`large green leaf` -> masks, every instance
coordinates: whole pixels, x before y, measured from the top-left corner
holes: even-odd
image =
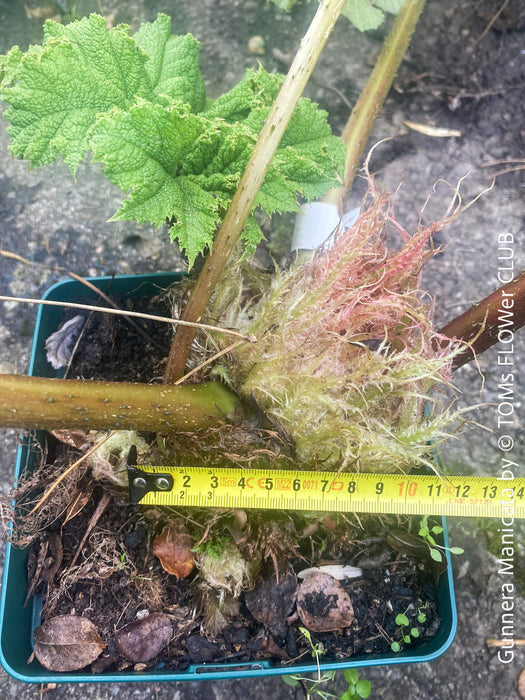
[[[11,137],[11,151],[16,157],[28,159],[35,166],[49,163],[61,155],[74,174],[87,148],[87,132],[99,114],[115,106],[127,108],[137,96],[148,96],[151,91],[144,68],[146,58],[129,36],[127,28],[122,26],[107,30],[103,17],[93,15],[66,26],[50,21],[46,22],[44,44],[40,47],[32,47],[18,62],[16,69],[12,67],[8,75],[13,86],[4,88],[2,98],[10,104],[4,115],[12,123],[8,130]]]
[[[167,15],[159,14],[154,22],[142,24],[139,30],[133,37],[139,47],[143,49],[148,57],[145,67],[154,93],[158,95],[166,95],[175,100],[179,100],[189,104],[194,112],[204,109],[205,99],[205,90],[204,81],[199,68],[199,42],[191,35],[179,36],[171,35],[171,20]]]
[[[181,102],[168,106],[140,100],[128,110],[115,109],[101,116],[91,131],[90,147],[96,160],[105,163],[105,174],[129,195],[114,218],[151,222],[158,226],[170,220],[172,237],[177,239],[192,265],[197,255],[212,244],[214,232],[231,200],[257,138],[260,122],[268,112],[269,106],[263,113],[256,96],[260,91],[260,84],[269,82],[265,73],[251,71],[241,84],[206,112],[195,114]],[[345,149],[340,139],[332,136],[324,113],[307,100],[302,100],[292,120],[254,203],[269,213],[295,210],[298,192],[308,199],[322,195],[328,187],[338,184],[333,170],[344,162]],[[263,234],[252,216],[242,235],[246,250],[253,250]],[[236,115],[232,123],[228,123],[221,113],[220,105],[228,116]],[[278,89],[280,82],[271,77],[271,85]]]
[[[135,95],[145,96],[150,94],[151,89],[147,80],[144,66],[146,58],[137,48],[135,41],[129,35],[129,26],[121,24],[111,29],[107,28],[105,19],[99,15],[92,14],[88,17],[65,25],[52,21],[47,21],[44,26],[44,47],[53,44],[53,40],[64,41],[71,49],[77,61],[71,75],[63,72],[59,79],[67,84],[72,78],[77,78],[77,74],[97,84],[105,102],[127,103],[133,99]],[[85,96],[98,106],[91,88],[88,95],[84,89]],[[75,93],[79,86],[73,83],[71,92]],[[58,61],[57,72],[62,68]]]
[[[0,55],[0,89],[1,89],[12,84],[15,79],[24,55],[18,46],[14,46],[6,55]]]
[[[103,162],[105,174],[129,195],[113,219],[133,219],[140,223],[151,222],[158,226],[174,219],[173,236],[177,237],[192,264],[198,253],[211,244],[213,233],[219,222],[219,210],[223,198],[204,188],[202,180],[188,165],[199,150],[197,160],[201,169],[214,157],[220,145],[220,138],[207,137],[207,120],[191,113],[183,104],[166,107],[141,100],[127,111],[115,109],[101,117],[91,130],[90,145],[95,160]],[[203,141],[208,144],[207,160]]]
[[[212,102],[207,106],[206,114],[211,117],[219,117],[231,122],[248,121],[251,128],[256,131],[260,131],[265,118],[278,93],[284,79],[282,75],[268,73],[262,69],[257,70],[248,69],[242,79],[235,87]]]
[[[382,23],[384,19],[384,13],[378,8],[374,6],[370,0],[347,0],[343,8],[342,13],[361,32],[377,29]]]
[[[407,0],[347,0],[341,14],[347,17],[358,30],[363,32],[376,29],[381,25],[385,18],[384,12],[397,14]]]
[[[142,25],[133,38],[124,24],[109,30],[101,16],[93,15],[65,26],[48,20],[42,46],[31,47],[25,54],[15,47],[8,55],[0,57],[0,84],[3,98],[10,104],[4,115],[10,120],[11,150],[15,156],[29,159],[33,166],[42,165],[62,156],[74,174],[86,152],[92,150],[94,160],[102,163],[107,177],[125,192],[126,198],[113,218],[150,222],[157,226],[170,222],[172,238],[176,238],[192,264],[197,255],[212,245],[214,233],[232,198],[269,111],[285,77],[251,69],[234,89],[207,105],[198,60],[199,42],[190,36],[170,36],[170,18],[160,13],[154,22]],[[298,193],[308,200],[324,194],[327,188],[338,184],[337,169],[343,169],[345,150],[341,140],[332,135],[324,113],[308,100],[301,99],[254,203],[267,212],[296,210]],[[246,250],[253,250],[263,234],[252,214],[242,234]]]
[[[337,163],[342,170],[346,151],[341,140],[333,136],[324,111],[307,99],[301,98],[284,135],[255,203],[270,213],[295,210],[297,192],[309,200],[325,193],[328,188],[338,184],[335,171]],[[257,71],[248,70],[239,84],[219,98],[207,109],[206,115],[222,118],[232,122],[240,122],[252,132],[254,142],[284,81],[284,76],[270,74],[261,69]]]
[[[374,4],[382,10],[393,14],[397,14],[405,3],[407,0],[374,0]]]

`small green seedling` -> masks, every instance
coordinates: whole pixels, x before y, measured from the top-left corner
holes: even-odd
[[[284,682],[291,687],[301,687],[304,693],[304,697],[308,700],[311,698],[321,698],[321,700],[328,700],[331,698],[336,698],[340,697],[321,688],[321,686],[334,681],[336,672],[332,671],[330,672],[325,672],[319,677],[312,679],[304,676],[294,675],[286,675],[282,677]]]
[[[317,643],[313,641],[310,631],[304,627],[300,627],[300,632],[307,640],[311,648],[311,653],[316,662],[317,668],[317,677],[314,679],[297,675],[289,675],[283,676],[284,683],[292,687],[301,686],[306,698],[318,697],[324,699],[333,698],[338,697],[319,688],[325,684],[334,680],[335,676],[335,671],[321,673],[320,664],[320,658],[324,652],[323,645],[319,642]]]
[[[395,621],[396,624],[400,629],[402,641],[406,644],[410,644],[413,638],[415,639],[419,637],[419,630],[415,627],[410,627],[410,622],[406,614],[401,613],[396,616]],[[391,645],[391,650],[398,653],[401,649],[401,643],[395,640]]]
[[[361,699],[365,700],[370,696],[371,690],[371,685],[370,681],[359,678],[359,673],[357,669],[353,668],[349,669],[345,669],[343,672],[345,679],[348,683],[348,689],[341,696],[340,700],[357,700]]]
[[[371,685],[369,681],[359,679],[359,674],[357,669],[345,669],[343,672],[345,679],[348,683],[348,689],[344,691],[342,695],[336,695],[320,687],[334,681],[336,675],[336,671],[323,672],[321,675],[319,660],[324,652],[322,644],[313,642],[309,629],[301,627],[300,630],[309,643],[312,651],[312,657],[315,658],[317,665],[317,677],[314,679],[297,675],[291,675],[283,676],[284,683],[292,687],[301,686],[306,698],[312,698],[316,697],[325,700],[332,698],[340,700],[365,700],[369,697],[371,690]]]
[[[443,559],[443,555],[440,550],[444,551],[448,550],[452,554],[461,554],[465,551],[460,547],[447,547],[437,544],[433,535],[438,535],[443,532],[443,528],[440,526],[435,526],[429,527],[428,522],[428,516],[424,515],[420,522],[420,527],[418,533],[426,542],[429,548],[431,558],[440,563]]]
[[[341,695],[332,693],[319,686],[335,680],[336,671],[326,672],[319,676],[314,680],[305,677],[294,675],[284,676],[283,679],[287,685],[294,687],[301,686],[307,699],[316,697],[325,700],[332,698],[339,700],[365,700],[370,696],[371,690],[371,685],[370,681],[359,678],[359,673],[357,669],[353,668],[351,669],[344,669],[343,674],[345,679],[348,684],[348,689],[344,691]],[[314,645],[311,641],[311,637],[308,631],[301,628],[302,632],[310,642],[313,650],[313,655],[317,657],[318,649],[319,645]]]
[[[396,616],[395,621],[396,625],[398,626],[401,639],[400,641],[393,641],[391,644],[391,650],[396,653],[401,651],[401,641],[407,644],[411,643],[413,639],[418,639],[420,635],[419,629],[415,626],[411,626],[411,623],[406,613],[401,613]],[[425,605],[423,608],[419,608],[416,620],[419,624],[424,624],[427,619],[426,613],[424,611],[426,607]]]
[[[315,643],[312,639],[310,631],[303,627],[299,627],[300,631],[302,635],[306,638],[311,647],[312,651],[312,657],[315,658],[318,670],[318,677],[322,676],[321,675],[320,670],[319,660],[324,652],[324,648],[321,642]]]
[[[121,553],[120,560],[119,559],[118,569],[122,570],[123,572],[127,573],[129,572],[127,556],[126,552],[125,551]]]

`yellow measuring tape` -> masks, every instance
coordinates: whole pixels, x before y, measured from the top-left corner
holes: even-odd
[[[231,468],[140,466],[128,466],[131,502],[148,505],[248,509],[264,509],[310,511],[486,517],[516,519],[525,517],[525,478],[503,480],[493,477],[454,476],[383,474],[359,474],[307,471],[244,470]]]

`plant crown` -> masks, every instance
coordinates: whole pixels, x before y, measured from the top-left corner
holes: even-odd
[[[191,35],[171,36],[171,19],[160,13],[154,22],[144,23],[132,37],[127,24],[108,29],[104,18],[95,14],[64,26],[49,19],[45,24],[43,45],[31,46],[24,54],[17,45],[7,54],[0,57],[0,95],[9,105],[5,112],[13,156],[29,160],[32,166],[46,165],[61,156],[74,175],[86,152],[103,165],[106,176],[127,194],[113,220],[129,219],[160,226],[169,221],[172,240],[177,239],[192,265],[197,255],[212,245],[214,233],[233,196],[260,131],[284,78],[262,70],[248,70],[237,86],[214,101],[207,98],[199,64],[199,42]],[[341,139],[332,135],[325,113],[307,99],[301,98],[254,204],[268,213],[297,210],[297,192],[309,201],[321,195],[330,187],[338,184],[337,171],[343,171],[345,152]],[[252,213],[242,234],[246,252],[251,252],[263,235]]]

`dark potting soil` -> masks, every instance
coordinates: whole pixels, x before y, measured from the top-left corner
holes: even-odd
[[[163,370],[162,363],[168,354],[172,335],[171,324],[139,318],[133,318],[90,312],[86,317],[79,346],[72,358],[69,369],[68,377],[114,381],[142,382],[147,383],[162,378]],[[123,310],[133,311],[170,318],[172,314],[165,297],[159,297],[152,300],[139,299],[133,303],[133,307],[124,299],[116,296],[111,299]],[[108,306],[103,300],[98,302],[90,300],[91,305]],[[74,315],[71,311],[65,318]]]
[[[123,502],[115,501],[100,520],[89,542],[84,546],[80,563],[84,562],[84,573],[56,600],[44,592],[46,619],[59,615],[83,615],[95,624],[102,638],[108,645],[106,652],[94,665],[93,670],[124,669],[134,665],[117,654],[114,641],[114,631],[131,623],[145,611],[153,614],[162,612],[172,616],[174,639],[156,658],[148,661],[147,669],[161,663],[167,668],[183,670],[191,663],[246,661],[270,658],[291,662],[299,658],[304,663],[310,663],[312,648],[299,629],[305,625],[292,612],[280,637],[253,619],[241,596],[240,616],[213,639],[199,636],[202,617],[199,601],[199,579],[197,571],[180,581],[165,572],[151,550],[152,531],[144,521],[139,507],[126,507]],[[386,533],[373,523],[376,534],[353,543],[337,554],[344,563],[356,563],[362,567],[363,574],[360,578],[340,582],[342,587],[351,597],[355,618],[349,626],[337,632],[311,632],[313,644],[321,643],[324,651],[321,660],[361,655],[389,653],[392,642],[401,640],[401,635],[417,629],[418,638],[411,636],[410,647],[416,648],[436,634],[440,623],[436,608],[435,578],[428,563],[397,552],[389,546]],[[61,528],[63,560],[54,580],[58,583],[65,575],[101,494],[97,489],[88,508]],[[314,615],[324,614],[327,602],[322,594],[317,596],[309,611]],[[404,630],[394,620],[399,613],[405,613],[411,624]],[[294,571],[305,569],[305,561],[295,556],[291,563]],[[280,594],[277,584],[260,606],[271,605],[270,596]],[[108,551],[111,547],[114,562],[108,563]],[[97,556],[103,566],[99,572],[96,567]],[[119,563],[108,576],[107,570]],[[422,623],[417,616],[425,615]]]
[[[311,643],[305,638],[295,605],[297,581],[293,572],[290,585],[285,586],[287,574],[283,568],[278,579],[270,556],[260,575],[266,582],[249,601],[244,592],[240,597],[239,613],[214,636],[200,634],[205,612],[203,584],[196,569],[184,580],[167,573],[151,550],[153,540],[161,531],[171,515],[186,521],[187,529],[196,544],[203,535],[202,510],[149,509],[127,504],[124,494],[115,494],[76,555],[93,515],[108,492],[87,475],[77,485],[86,496],[78,513],[72,517],[70,508],[33,542],[31,561],[48,561],[47,567],[29,573],[29,585],[43,596],[43,621],[65,614],[85,617],[94,624],[107,648],[91,666],[94,672],[131,668],[142,671],[161,665],[163,669],[185,670],[190,664],[253,661],[267,657],[283,663],[312,663],[312,645],[321,644],[321,661],[361,655],[391,653],[392,642],[415,649],[437,633],[440,623],[436,605],[436,581],[442,571],[431,561],[426,546],[418,546],[416,536],[392,537],[395,528],[407,527],[409,521],[377,516],[359,520],[348,517],[348,528],[344,530],[345,521],[334,515],[320,517],[314,527],[298,515],[253,511],[247,514],[253,549],[259,527],[263,529],[271,520],[275,531],[292,527],[295,546],[287,563],[296,572],[328,562],[359,567],[363,575],[341,581],[341,588],[349,595],[354,613],[353,621],[336,631],[311,632]],[[171,331],[168,325],[152,323],[141,333],[120,318],[94,313],[85,327],[68,376],[149,382],[162,376],[162,362],[167,353]],[[151,659],[129,653],[126,659],[118,648],[118,631],[149,613],[153,637],[160,637],[154,626],[163,624],[168,614],[172,631],[170,643]],[[334,595],[321,593],[307,602],[310,616],[321,617],[334,605]],[[169,315],[165,300],[156,300],[154,306],[141,302],[135,307],[150,313]],[[70,448],[50,438],[48,460]],[[243,552],[250,549],[244,532],[239,533],[236,543]],[[395,624],[399,613],[407,616],[409,625]],[[290,599],[280,607],[274,602],[282,594]],[[417,522],[411,526],[417,535]]]

